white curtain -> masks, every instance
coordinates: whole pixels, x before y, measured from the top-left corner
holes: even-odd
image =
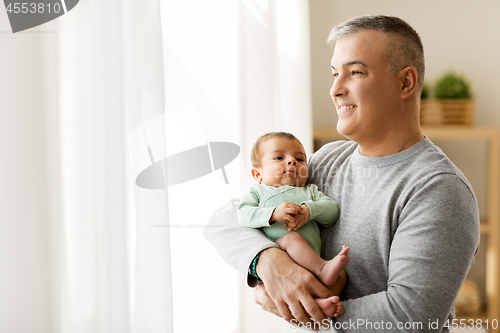
[[[213,211],[233,197],[238,197],[250,184],[249,153],[255,139],[264,132],[280,130],[292,132],[302,141],[308,153],[312,153],[308,3],[304,0],[188,0],[184,1],[162,0],[85,0],[58,21],[58,108],[51,140],[60,144],[52,151],[52,165],[61,172],[51,180],[53,287],[55,303],[54,319],[56,332],[177,332],[287,332],[288,325],[254,305],[251,291],[233,269],[228,266],[202,237],[202,230]],[[221,170],[166,189],[152,190],[136,186],[136,176],[154,163],[172,155],[217,141],[237,143],[241,148],[239,156],[225,167],[228,185]]]
[[[240,0],[239,12],[240,82],[240,111],[241,115],[240,132],[242,151],[245,162],[245,187],[250,185],[253,181],[250,176],[249,158],[251,149],[257,137],[267,132],[276,131],[285,131],[293,133],[303,144],[308,155],[312,153],[312,109],[310,77],[309,4],[304,0]],[[253,293],[243,282],[240,286],[240,310],[241,318],[239,332],[293,332],[288,324],[273,315],[266,313],[253,303]]]
[[[309,13],[308,1],[296,0],[291,1],[281,0],[240,0],[240,49],[241,93],[242,133],[248,146],[252,145],[256,134],[262,134],[271,131],[288,131],[297,136],[303,143],[307,153],[312,153],[312,124],[310,72]]]
[[[131,139],[135,130],[143,123],[164,113],[164,97],[162,63],[162,45],[159,0],[134,1],[130,0],[83,0],[70,12],[57,21],[58,75],[58,152],[60,175],[51,185],[59,190],[52,192],[54,277],[55,323],[56,332],[172,332],[173,328],[169,228],[151,228],[150,225],[168,224],[167,190],[145,190],[135,186],[136,167],[142,167],[143,155],[148,155],[147,147],[143,146],[141,151]],[[156,158],[166,157],[164,126],[156,126],[146,132]]]

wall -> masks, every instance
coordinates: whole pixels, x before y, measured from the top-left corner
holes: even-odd
[[[471,82],[476,101],[476,124],[484,126],[500,126],[500,114],[498,107],[500,100],[498,89],[500,82],[496,64],[500,58],[500,22],[497,17],[500,10],[500,2],[492,0],[480,0],[472,2],[465,0],[436,0],[408,1],[386,0],[369,1],[363,0],[342,1],[336,0],[311,0],[310,4],[311,26],[313,122],[314,126],[336,126],[336,114],[328,92],[332,82],[330,62],[333,50],[325,42],[332,27],[350,18],[362,15],[375,14],[394,15],[402,18],[415,28],[420,35],[423,42],[426,58],[426,81],[431,82],[447,70],[454,70],[465,75]]]
[[[12,34],[5,10],[0,10],[0,71],[1,75],[0,86],[0,160],[0,273],[0,328],[1,332],[22,333],[37,333],[52,332],[51,288],[49,252],[49,224],[46,197],[47,186],[46,181],[44,120],[45,122],[44,72],[42,60],[42,41],[45,36],[36,32]]]

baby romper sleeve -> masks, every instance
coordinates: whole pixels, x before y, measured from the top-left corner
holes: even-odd
[[[242,198],[238,207],[238,221],[240,225],[253,228],[267,227],[271,226],[270,225],[269,221],[274,211],[275,207],[270,207],[266,208],[262,207],[259,207],[259,202],[263,195],[262,191],[258,185],[259,184],[254,184],[250,189]]]
[[[325,227],[328,227],[332,225],[337,221],[339,214],[339,209],[337,203],[320,191],[316,185],[310,185],[309,188],[311,199],[304,202],[309,208],[311,212],[310,220],[314,220],[318,223]]]

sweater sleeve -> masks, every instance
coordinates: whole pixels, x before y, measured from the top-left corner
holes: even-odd
[[[237,219],[237,208],[239,203],[239,199],[233,199],[217,210],[216,210],[210,219],[204,230],[204,237],[214,247],[224,260],[234,268],[246,279],[249,286],[254,287],[258,284],[257,279],[247,274],[252,261],[257,254],[263,250],[272,247],[278,247],[275,243],[271,241],[258,229],[244,227],[238,224]]]
[[[240,225],[253,228],[267,227],[271,226],[270,225],[269,221],[274,211],[275,207],[259,207],[259,201],[261,194],[256,186],[252,186],[250,190],[243,196],[238,207],[238,221]]]
[[[387,290],[355,299],[344,301],[345,314],[335,319],[337,327],[344,327],[336,332],[371,332],[375,331],[436,332],[449,331],[444,326],[453,307],[458,292],[473,261],[479,242],[479,214],[476,201],[471,191],[460,178],[452,174],[440,174],[430,179],[420,188],[415,190],[399,215],[399,223],[390,246],[388,272]],[[386,329],[374,330],[374,325]],[[353,321],[356,325],[350,325]]]
[[[311,213],[310,220],[314,220],[319,223],[324,227],[332,226],[336,222],[339,215],[339,209],[337,203],[333,200],[320,191],[318,189],[316,185],[310,185],[311,200],[304,201],[303,203],[309,207]]]

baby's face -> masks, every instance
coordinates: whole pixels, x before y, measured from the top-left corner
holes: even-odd
[[[279,187],[284,185],[299,186],[303,186],[307,180],[307,164],[305,151],[301,143],[297,140],[291,140],[287,138],[271,138],[261,143],[259,148],[260,156],[260,166],[253,169],[252,173],[255,179],[259,182],[270,186]]]

